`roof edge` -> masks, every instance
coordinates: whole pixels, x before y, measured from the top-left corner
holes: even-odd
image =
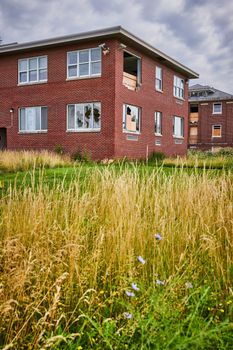
[[[170,62],[176,66],[187,72],[191,75],[190,78],[199,78],[199,74],[186,66],[177,61],[161,51],[157,49],[148,43],[131,33],[122,27],[120,27],[120,32],[129,38],[148,49],[161,57]]]
[[[0,53],[8,53],[30,49],[39,48],[56,45],[66,43],[71,43],[80,40],[86,40],[95,38],[120,34],[136,43],[140,45],[151,52],[161,57],[171,64],[175,66],[181,70],[191,79],[199,77],[199,74],[177,61],[138,37],[126,30],[122,26],[118,25],[119,26],[110,27],[102,29],[85,32],[78,34],[69,35],[35,41],[28,42],[20,44],[15,44],[8,46],[0,46]]]

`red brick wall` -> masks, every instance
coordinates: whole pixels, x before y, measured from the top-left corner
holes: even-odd
[[[126,156],[130,158],[145,158],[148,152],[149,154],[155,151],[166,153],[168,155],[182,155],[186,154],[187,146],[188,120],[188,87],[185,83],[185,101],[177,100],[173,95],[173,82],[174,72],[161,64],[144,55],[140,52],[135,51],[131,48],[127,46],[126,50],[142,58],[142,84],[139,91],[131,91],[122,84],[123,74],[123,51],[119,47],[116,51],[116,109],[115,114],[116,118],[115,139],[115,155],[118,157]],[[123,128],[122,124],[123,120],[123,104],[125,103],[141,107],[141,131],[138,137],[138,141],[127,140],[128,133],[122,133]],[[182,144],[175,144],[175,140],[173,137],[173,115],[184,117],[185,136]],[[162,137],[155,136],[154,129],[154,115],[155,111],[159,111],[163,113],[162,128]],[[163,68],[163,93],[159,92],[155,90],[155,67],[157,65]],[[161,139],[161,146],[155,146],[155,139]],[[177,76],[183,77],[176,73]]]
[[[155,88],[155,70],[156,62],[139,52],[134,53],[142,57],[142,85],[139,91],[130,91],[122,84],[123,72],[123,51],[119,47],[120,43],[115,40],[107,40],[106,44],[110,47],[110,52],[107,56],[102,55],[102,76],[98,78],[91,78],[66,81],[66,74],[67,64],[66,59],[68,51],[86,48],[95,47],[102,43],[97,41],[80,44],[67,45],[23,53],[0,55],[0,127],[7,127],[7,149],[46,149],[54,150],[56,145],[62,145],[67,153],[87,149],[95,159],[116,157],[145,158],[147,153],[155,151],[161,151],[169,155],[178,154],[182,155],[186,153],[187,145],[188,115],[188,87],[185,83],[185,101],[180,101],[173,97],[173,71],[157,62],[163,69],[163,93],[157,92]],[[101,102],[102,111],[101,118],[101,132],[66,132],[66,105],[72,103],[93,102],[95,101]],[[26,57],[27,58],[41,55],[48,55],[48,83],[23,86],[17,86],[18,80],[18,59]],[[18,108],[30,106],[48,106],[48,132],[35,134],[18,134]],[[122,124],[123,102],[142,107],[141,124],[141,133],[138,137],[138,141],[126,141],[126,134],[122,132]],[[172,119],[174,115],[185,117],[185,137],[182,144],[176,145],[172,133]],[[154,111],[161,111],[163,115],[163,137],[154,136]],[[161,146],[155,146],[155,139],[161,139]],[[11,121],[10,108],[15,108]],[[134,52],[132,48],[127,47],[128,51]]]
[[[114,82],[115,76],[114,49],[116,45],[114,41],[108,41],[107,44],[110,48],[112,54],[102,56],[102,76],[98,78],[79,79],[70,81],[66,81],[66,72],[67,66],[66,59],[68,51],[73,50],[93,47],[97,47],[101,42],[88,43],[80,45],[72,45],[31,52],[4,57],[0,57],[0,82],[0,100],[5,102],[0,107],[0,127],[8,126],[11,124],[9,108],[14,108],[13,122],[13,126],[7,128],[7,148],[12,149],[41,149],[45,148],[53,150],[57,144],[64,146],[65,151],[72,152],[79,150],[88,150],[94,158],[114,157],[114,101],[115,95]],[[101,102],[102,115],[101,116],[101,132],[66,132],[66,122],[67,118],[66,113],[67,104],[73,103],[92,102],[95,101]],[[48,55],[48,83],[37,84],[33,84],[25,86],[17,86],[17,67],[19,58],[37,56],[39,55]],[[18,134],[18,108],[27,106],[48,106],[48,133]]]
[[[211,150],[212,147],[233,147],[233,101],[222,101],[222,114],[213,114],[213,103],[218,101],[210,101],[206,102],[198,103],[198,112],[199,116],[198,127],[198,141],[197,148],[203,150]],[[222,125],[222,138],[212,138],[212,125]]]

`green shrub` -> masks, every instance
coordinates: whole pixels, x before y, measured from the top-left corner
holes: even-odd
[[[165,158],[165,154],[162,152],[152,152],[149,157],[148,161],[151,162],[160,162],[164,160]]]
[[[64,147],[61,145],[56,145],[54,149],[54,151],[56,154],[60,154],[60,155],[64,154]]]
[[[224,147],[226,148],[223,148],[217,152],[216,153],[217,156],[232,157],[233,155],[233,148],[229,147]]]
[[[86,163],[90,163],[92,161],[90,152],[84,149],[85,150],[78,150],[73,153],[72,156],[71,156],[74,161],[84,162]]]

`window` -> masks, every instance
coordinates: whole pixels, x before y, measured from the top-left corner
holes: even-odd
[[[222,103],[213,103],[213,114],[222,114]]]
[[[82,50],[78,51],[68,52],[67,57],[68,62],[68,66],[67,77],[70,78],[79,78],[86,77],[99,76],[101,73],[101,49],[99,48],[93,48],[91,49]]]
[[[162,68],[156,66],[156,79],[155,86],[157,91],[162,91],[163,86],[162,81]]]
[[[174,89],[173,93],[175,97],[184,99],[184,80],[176,76],[174,76]]]
[[[162,135],[162,113],[160,112],[155,112],[155,134],[160,135]]]
[[[134,90],[141,85],[141,59],[138,57],[128,52],[124,51],[123,60],[123,85],[125,85],[128,89],[133,90]]]
[[[19,73],[18,80],[19,84],[25,84],[41,82],[46,82],[47,80],[47,73],[48,75],[47,66],[47,56],[39,56],[41,57],[36,57],[18,60],[18,75]]]
[[[173,136],[176,137],[184,137],[184,118],[176,116],[174,117],[173,118]]]
[[[20,108],[19,111],[19,131],[22,132],[34,132],[47,131],[48,117],[47,107],[29,107],[27,108]]]
[[[220,125],[212,125],[212,137],[214,138],[221,137],[222,131],[222,126]]]
[[[123,107],[123,131],[130,132],[139,133],[140,131],[140,108],[139,108],[135,106],[124,104]]]
[[[101,115],[101,103],[97,102],[92,103],[72,104],[68,105],[67,116],[67,130],[70,131],[99,131],[100,129]]]

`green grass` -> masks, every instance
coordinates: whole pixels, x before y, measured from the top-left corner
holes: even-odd
[[[233,173],[228,170],[136,165],[129,163],[107,165],[85,164],[53,169],[45,168],[20,172],[1,174],[0,223],[0,349],[93,349],[100,350],[107,349],[209,350],[231,350],[233,342],[233,245]],[[139,288],[134,297],[128,297],[125,291],[133,291],[131,283],[136,283]],[[163,239],[159,242],[153,237],[158,231]],[[141,264],[137,258],[141,254],[147,263]],[[125,312],[132,314],[132,319],[125,319]],[[156,280],[165,281],[164,285],[157,285]]]
[[[26,171],[7,172],[1,173],[0,171],[0,191],[6,190],[10,185],[12,186],[16,185],[16,188],[28,186],[38,183],[43,175],[43,183],[48,184],[51,188],[55,183],[64,182],[65,187],[78,178],[82,179],[95,171],[103,171],[107,168],[114,173],[122,173],[125,171],[134,171],[136,168],[141,177],[146,176],[154,172],[163,173],[167,175],[171,175],[178,172],[183,173],[201,175],[206,171],[210,177],[220,176],[223,171],[231,171],[228,169],[202,168],[186,167],[170,165],[152,164],[147,165],[143,164],[133,164],[133,163],[106,165],[92,163],[88,164],[82,163],[84,164],[78,164],[71,167],[63,167],[52,169],[49,168],[33,169]]]

